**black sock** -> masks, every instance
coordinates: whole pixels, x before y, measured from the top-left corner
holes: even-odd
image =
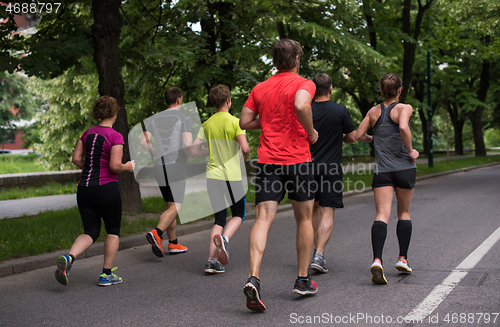
[[[174,240],[169,240],[169,243],[174,244],[178,244],[178,242],[177,238]]]
[[[155,228],[155,229],[157,232],[159,237],[162,238],[163,234],[163,231],[158,228]]]
[[[102,273],[107,275],[111,275],[111,268],[109,269],[103,268]]]
[[[404,256],[406,260],[411,237],[412,229],[412,224],[411,220],[399,220],[397,224],[397,229],[396,231],[399,243],[400,251],[400,256]]]
[[[379,258],[382,262],[382,254],[385,241],[387,233],[387,225],[385,222],[381,221],[374,221],[371,232],[372,236],[372,244],[374,259]]]
[[[72,264],[76,259],[73,255],[69,254],[69,256],[70,256],[72,260],[71,261]]]

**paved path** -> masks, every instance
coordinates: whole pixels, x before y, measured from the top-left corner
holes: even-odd
[[[0,201],[0,219],[9,218],[16,218],[25,215],[35,215],[43,211],[70,208],[76,206],[76,194],[67,194],[65,195],[56,195],[40,197],[21,199]],[[162,196],[155,182],[141,184],[141,197]],[[343,168],[344,172],[358,172],[361,170],[373,170],[373,163],[350,164],[346,159]],[[204,189],[205,181],[201,179],[197,180],[190,180],[186,188],[186,193],[196,192]],[[473,154],[469,155],[457,156],[450,157],[453,159],[471,158],[475,156]],[[427,158],[417,159],[417,163],[423,164],[428,162]],[[433,161],[444,161],[447,157],[436,157]],[[500,153],[488,153],[488,155],[495,155]]]

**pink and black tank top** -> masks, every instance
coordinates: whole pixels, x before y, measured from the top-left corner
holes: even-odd
[[[109,166],[110,161],[111,149],[114,145],[124,144],[123,136],[112,128],[110,127],[94,126],[83,133],[80,139],[83,143],[85,155],[85,165],[81,173],[79,185],[87,187],[101,185],[116,181],[118,180],[118,175],[111,170]]]

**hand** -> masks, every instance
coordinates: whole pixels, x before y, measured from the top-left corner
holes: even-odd
[[[126,163],[126,170],[130,172],[134,172],[133,171],[135,168],[135,162],[136,161],[132,160]]]
[[[319,135],[317,131],[314,128],[314,131],[312,135],[308,135],[309,142],[312,144],[316,143],[318,139]]]
[[[415,162],[419,155],[419,152],[417,150],[413,149],[409,154],[412,160],[412,162]]]

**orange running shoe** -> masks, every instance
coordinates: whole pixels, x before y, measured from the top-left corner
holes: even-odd
[[[162,257],[164,256],[164,252],[162,246],[162,241],[157,232],[156,229],[154,229],[147,233],[146,237],[148,241],[152,246],[152,250],[154,254],[158,257]]]
[[[177,244],[169,243],[168,248],[169,253],[172,254],[182,253],[186,252],[188,248],[186,246],[180,245],[178,242]]]

